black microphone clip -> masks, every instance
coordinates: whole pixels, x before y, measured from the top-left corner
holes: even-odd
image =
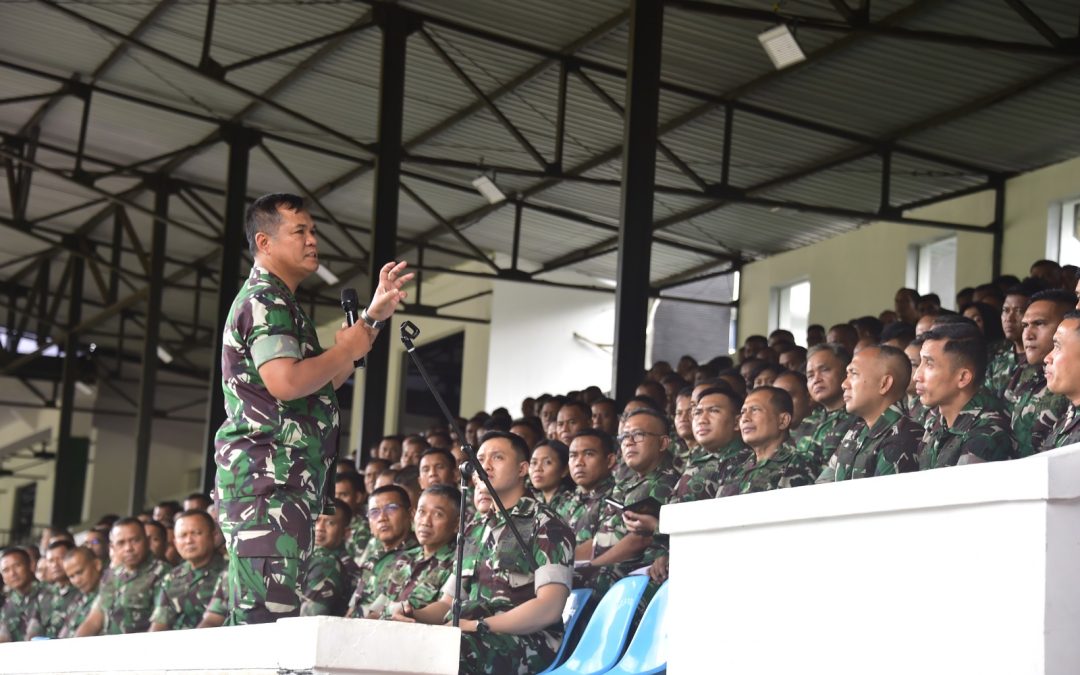
[[[406,320],[400,326],[401,340],[407,351],[408,352],[412,352],[415,348],[413,341],[420,333],[420,329],[410,321]]]

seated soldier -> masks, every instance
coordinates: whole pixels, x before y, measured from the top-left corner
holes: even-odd
[[[1052,393],[1064,396],[1069,401],[1070,405],[1066,413],[1045,439],[1042,450],[1080,443],[1080,372],[1080,310],[1074,310],[1066,314],[1056,329],[1053,340],[1053,348],[1045,360],[1045,374],[1048,388]]]
[[[315,526],[315,545],[301,585],[301,599],[300,616],[315,616],[320,615],[343,616],[347,609],[350,594],[355,587],[356,581],[347,574],[342,565],[342,558],[346,556],[345,543],[348,524],[352,519],[352,511],[349,504],[336,497],[333,501],[334,511],[333,515],[319,514]]]
[[[458,529],[461,494],[453,485],[436,484],[425,489],[421,494],[413,522],[414,530],[419,546],[408,550],[395,561],[387,576],[387,583],[373,603],[366,617],[388,619],[397,613],[409,618],[415,609],[426,607],[440,598],[442,589],[448,579],[453,575],[455,559],[454,543]]]
[[[169,568],[165,563],[150,556],[148,543],[142,523],[133,518],[122,518],[113,525],[110,535],[112,556],[115,566],[108,578],[102,581],[98,596],[86,619],[75,634],[80,637],[102,634],[120,634],[145,632],[149,627],[155,600],[161,587],[161,583]]]
[[[183,512],[176,517],[174,529],[177,546],[182,562],[165,575],[155,601],[154,610],[150,620],[150,631],[177,630],[196,627],[204,613],[217,584],[226,574],[227,560],[216,551],[215,544],[216,523],[206,511],[194,510]]]
[[[354,561],[360,570],[360,580],[350,601],[347,616],[364,617],[370,610],[371,604],[385,586],[387,576],[395,559],[408,549],[418,544],[411,530],[413,511],[409,496],[405,489],[397,485],[387,485],[377,488],[369,497],[367,514],[373,534],[362,555]]]
[[[402,453],[402,438],[398,436],[389,435],[382,438],[376,451],[374,457],[385,460],[388,466],[392,466],[396,464],[400,461]]]
[[[537,417],[526,417],[513,420],[511,424],[510,431],[522,437],[526,442],[530,449],[534,447],[543,437],[543,431]],[[448,484],[458,485],[456,480]],[[453,459],[453,454],[450,458]]]
[[[42,634],[41,615],[41,603],[47,599],[47,591],[42,583],[36,580],[33,573],[29,554],[20,547],[7,547],[0,554],[0,573],[7,596],[0,613],[0,643],[24,641]]]
[[[169,528],[173,526],[176,515],[181,512],[181,505],[175,500],[161,501],[157,506],[155,506],[152,513],[154,521],[161,523],[164,527]]]
[[[74,637],[78,629],[86,619],[97,597],[102,573],[102,563],[87,547],[78,547],[67,552],[63,562],[64,572],[77,592],[76,598],[70,603],[61,619],[62,624],[55,637],[60,638]]]
[[[739,427],[743,441],[753,451],[753,455],[734,471],[731,477],[720,490],[720,497],[812,484],[814,480],[814,461],[796,450],[788,435],[793,406],[790,395],[785,391],[776,387],[763,387],[751,392],[744,401],[739,418]]]
[[[66,540],[61,540],[50,544],[46,552],[44,581],[46,594],[42,599],[40,605],[40,616],[43,634],[51,638],[57,637],[63,626],[64,618],[71,604],[77,601],[79,594],[64,572],[63,561],[67,553],[74,548],[74,544]]]
[[[697,443],[694,437],[692,415],[694,407],[693,387],[685,387],[676,393],[673,419],[678,445],[676,455],[681,465],[686,465],[697,450]]]
[[[793,414],[789,434],[793,443],[797,446],[801,439],[811,436],[824,416],[823,408],[813,405],[806,383],[806,377],[802,372],[788,371],[777,377],[772,385],[787,391],[793,402]]]
[[[212,503],[211,499],[206,495],[202,493],[192,493],[185,498],[183,502],[183,510],[185,511],[198,510],[207,511],[210,507]]]
[[[693,412],[693,434],[702,451],[695,455],[684,469],[674,492],[672,503],[696,501],[715,498],[721,487],[730,477],[734,470],[749,458],[749,451],[741,439],[737,428],[739,413],[744,399],[726,387],[713,387],[702,392],[695,405]]]
[[[579,432],[590,427],[591,419],[591,409],[582,402],[570,400],[566,402],[559,410],[556,417],[556,425],[557,439],[567,446],[574,435]]]
[[[493,487],[530,549],[523,551],[497,511],[485,486],[475,481],[479,520],[467,539],[463,567],[461,673],[534,673],[546,668],[554,658],[562,638],[561,615],[570,591],[572,575],[573,533],[550,509],[528,496],[523,481],[528,469],[528,449],[521,438],[505,432],[490,432],[484,436],[476,454]],[[413,609],[411,617],[396,613],[393,619],[435,624],[448,623],[456,581],[451,575],[444,586],[440,599],[424,608]]]
[[[616,462],[617,447],[613,437],[598,429],[588,429],[578,433],[572,440],[569,450],[570,475],[576,486],[566,503],[566,510],[561,516],[575,535],[575,560],[591,560],[593,556],[593,537],[597,529],[603,506],[603,499],[610,496],[615,484],[612,472]]]
[[[420,492],[422,491],[419,480],[419,470],[417,466],[413,465],[407,465],[397,470],[394,475],[392,484],[400,487],[404,489],[410,498],[410,504],[414,506],[418,503]]]
[[[336,499],[343,501],[349,508],[352,515],[351,521],[347,524],[348,530],[346,534],[344,546],[350,556],[354,558],[362,554],[364,548],[371,537],[371,530],[363,507],[367,499],[363,479],[357,474],[344,474],[340,473],[335,476],[334,494]]]
[[[894,347],[883,346],[865,348],[854,356],[847,368],[847,376],[843,384],[846,410],[861,419],[862,423],[852,426],[841,441],[838,449],[818,478],[819,483],[914,471],[918,470],[917,456],[924,429],[905,415],[901,405],[911,378],[911,364],[904,352]]]
[[[544,440],[531,450],[529,477],[533,496],[563,517],[566,502],[573,491],[574,485],[569,476],[569,449],[563,442],[555,440]],[[560,414],[570,406],[569,405],[560,410]]]
[[[829,342],[810,349],[807,365],[807,384],[811,399],[823,409],[817,426],[811,434],[800,439],[797,446],[798,451],[809,457],[817,466],[815,473],[826,463],[838,447],[840,441],[851,427],[858,423],[859,419],[845,410],[842,385],[845,375],[845,370],[851,359],[851,352],[833,342]]]
[[[1017,442],[1019,457],[1025,457],[1040,451],[1046,438],[1066,413],[1070,405],[1067,398],[1048,391],[1044,370],[1044,361],[1053,347],[1053,336],[1063,317],[1076,304],[1076,296],[1067,291],[1056,289],[1034,293],[1022,319],[1022,334],[1026,362],[1013,373],[1003,397],[1010,410],[1011,429]]]
[[[1013,287],[1008,290],[1002,307],[1000,319],[1005,338],[994,353],[990,354],[984,386],[988,392],[1002,398],[1015,370],[1026,362],[1021,324],[1035,284],[1030,282]]]
[[[980,389],[984,380],[987,354],[985,340],[980,330],[969,319],[962,322],[943,324],[924,334],[920,353],[921,362],[915,374],[916,390],[923,404],[929,408],[919,459],[920,470],[971,463],[1009,459],[1015,457],[1016,445],[1012,435],[1008,416],[999,400]]]
[[[652,407],[634,410],[625,418],[619,439],[625,466],[633,473],[625,480],[616,484],[610,499],[626,507],[651,497],[662,505],[671,500],[680,475],[672,466],[668,450],[670,432],[666,416]],[[602,506],[601,520],[594,539],[594,556],[588,568],[581,568],[582,575],[590,580],[589,584],[601,595],[614,583],[636,569],[650,565],[658,557],[665,554],[667,537],[651,534],[656,530],[655,519],[645,522],[629,511],[621,511],[610,504]]]
[[[153,558],[157,559],[169,564],[166,556],[169,548],[169,538],[164,524],[158,521],[150,520],[143,523],[144,530],[147,537],[150,554]]]
[[[619,417],[616,402],[609,398],[602,398],[591,403],[591,427],[604,432],[614,437],[618,432]]]
[[[379,458],[371,458],[365,466],[363,471],[364,485],[364,491],[365,495],[370,495],[376,488],[376,482],[378,477],[381,473],[389,468],[389,461]]]
[[[405,438],[402,445],[401,466],[418,466],[420,458],[424,452],[428,447],[427,441],[422,437],[418,435],[410,435]]]
[[[848,355],[852,354],[859,340],[858,334],[855,328],[849,323],[842,323],[831,326],[827,334],[826,342],[830,344],[840,346]],[[809,364],[809,353],[808,351],[808,366]]]
[[[916,390],[916,385],[914,375],[921,363],[922,338],[916,338],[904,349],[904,353],[908,357],[912,374],[903,404],[907,416],[919,425],[925,428],[925,422],[929,409],[922,402]]]
[[[456,486],[458,479],[458,469],[452,453],[446,449],[435,447],[425,451],[421,458],[419,466],[420,473],[419,482],[421,489],[425,490],[435,485],[443,485]]]
[[[799,346],[793,346],[779,355],[779,365],[788,371],[805,372],[806,361],[808,352],[806,348]]]

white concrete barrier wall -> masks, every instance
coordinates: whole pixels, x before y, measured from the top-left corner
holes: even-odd
[[[670,673],[785,674],[789,673],[868,674],[1076,675],[1080,668],[1080,444],[1020,460],[813,486],[663,507],[662,530],[671,534]]]

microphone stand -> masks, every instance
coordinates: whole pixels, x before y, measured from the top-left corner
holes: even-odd
[[[462,442],[462,449],[467,459],[459,467],[461,475],[461,498],[455,567],[455,596],[453,606],[453,627],[459,627],[462,599],[462,580],[466,522],[465,517],[468,482],[469,474],[475,473],[485,486],[510,531],[523,551],[528,551],[529,547],[516,527],[501,499],[492,486],[488,475],[477,459],[475,450],[467,443],[456,421],[456,417],[450,412],[444,400],[432,383],[422,362],[415,352],[413,341],[420,333],[419,327],[409,321],[404,321],[400,326],[401,340],[427,387],[432,394],[451,429]],[[530,555],[528,559],[531,573],[536,570],[536,561]]]

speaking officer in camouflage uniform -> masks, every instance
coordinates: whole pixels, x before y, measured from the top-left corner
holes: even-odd
[[[47,591],[42,583],[36,580],[33,574],[30,557],[26,551],[17,547],[7,547],[0,555],[0,570],[7,595],[6,601],[0,609],[0,643],[23,641],[41,635],[40,604],[46,599]]]
[[[302,586],[301,616],[315,616],[320,615],[343,616],[347,608],[349,597],[356,584],[346,573],[342,564],[342,556],[346,553],[344,544],[352,510],[349,504],[338,498],[334,498],[334,514],[320,514],[315,524],[315,548],[310,559]]]
[[[227,561],[215,551],[214,540],[216,527],[213,518],[204,511],[186,511],[176,517],[174,526],[176,546],[182,562],[167,573],[156,598],[149,631],[155,631],[189,629],[197,626],[219,581],[226,571]]]
[[[561,615],[571,588],[574,535],[550,508],[527,495],[523,481],[528,471],[529,450],[522,438],[506,432],[492,431],[484,435],[476,456],[530,550],[522,550],[503,520],[485,486],[477,483],[477,526],[469,531],[463,565],[463,599],[460,625],[462,632],[460,673],[490,674],[535,673],[550,665],[559,647],[562,631]],[[436,624],[450,621],[456,579],[451,576],[442,590],[442,598],[426,607],[414,610],[409,618],[398,612],[393,619]]]
[[[325,350],[319,345],[314,325],[294,297],[299,283],[319,268],[315,225],[301,198],[284,193],[261,196],[246,212],[245,233],[256,264],[232,305],[223,334],[222,367],[227,418],[216,435],[217,488],[220,500],[219,521],[226,540],[229,557],[229,588],[233,623],[262,623],[299,614],[299,582],[312,547],[313,525],[326,495],[326,474],[337,447],[339,413],[335,390],[354,373],[353,362],[367,353],[382,321],[388,320],[405,294],[400,287],[413,276],[403,272],[406,263],[387,263],[380,272],[373,299],[355,326],[337,331],[335,345]]]
[[[865,347],[855,355],[847,368],[847,376],[843,383],[845,407],[849,413],[860,418],[861,422],[849,430],[816,482],[821,483],[907,472],[918,470],[917,456],[924,429],[905,415],[901,405],[911,378],[911,364],[904,352],[892,346]]]
[[[408,492],[402,486],[390,484],[377,488],[371,493],[367,512],[373,535],[361,556],[355,561],[360,571],[359,581],[351,598],[346,616],[362,618],[368,615],[374,601],[382,591],[393,562],[407,550],[416,546],[417,542],[411,528],[411,523],[414,511]]]
[[[1001,323],[1005,338],[1000,347],[990,356],[984,383],[986,390],[995,396],[1002,397],[1016,370],[1027,362],[1023,342],[1022,320],[1030,301],[1031,284],[1022,284],[1008,289],[1001,311]]]
[[[720,497],[807,485],[814,481],[817,464],[811,457],[798,451],[790,440],[788,433],[793,407],[790,395],[785,390],[772,386],[763,386],[750,392],[743,403],[739,418],[739,427],[743,441],[753,451],[753,455],[734,471],[727,483],[721,488]]]
[[[851,352],[839,344],[828,342],[809,349],[807,363],[807,385],[812,400],[821,407],[816,428],[807,436],[802,437],[797,443],[798,451],[809,457],[820,466],[826,464],[839,445],[840,441],[850,428],[858,422],[858,418],[848,413],[844,406],[842,385],[845,375],[845,370],[851,359]]]
[[[1011,432],[1009,417],[999,400],[981,389],[985,374],[986,356],[985,338],[974,322],[966,320],[958,323],[941,324],[924,334],[920,353],[921,363],[914,376],[917,391],[923,404],[930,408],[919,457],[920,470],[963,464],[1010,459],[1016,456],[1016,444]]]
[[[1080,442],[1080,311],[1072,311],[1067,313],[1055,331],[1052,350],[1045,359],[1045,374],[1049,390],[1055,394],[1063,395],[1070,403],[1068,410],[1044,441],[1043,450],[1060,447]]]
[[[738,430],[738,418],[744,399],[728,387],[714,387],[705,390],[699,395],[692,413],[694,438],[703,451],[693,457],[685,467],[675,489],[672,503],[688,502],[715,498],[723,484],[729,479],[734,470],[749,458],[750,451],[743,442]]]
[[[1076,305],[1076,295],[1058,288],[1034,294],[1022,320],[1022,332],[1026,363],[1015,371],[1004,393],[1005,402],[1011,413],[1011,427],[1017,442],[1019,457],[1026,457],[1039,451],[1050,432],[1065,415],[1070,405],[1068,399],[1048,390],[1044,370],[1044,360],[1053,348],[1053,336],[1064,315]]]
[[[97,598],[102,571],[102,563],[89,548],[79,547],[69,551],[63,560],[64,571],[71,584],[78,592],[77,598],[68,606],[63,617],[63,624],[57,633],[56,638],[74,637],[78,629],[86,619]]]
[[[134,518],[123,518],[114,523],[110,536],[112,559],[115,565],[107,579],[102,581],[98,596],[86,619],[75,634],[79,637],[106,634],[120,634],[144,632],[149,628],[151,616],[161,583],[169,569],[167,564],[150,556],[148,540],[142,523]]]
[[[387,576],[386,583],[368,613],[368,618],[389,618],[398,613],[408,617],[416,609],[426,607],[441,597],[443,587],[452,574],[455,561],[454,541],[457,534],[461,493],[451,485],[437,484],[425,489],[419,499],[414,518],[413,527],[419,546],[409,549],[394,561]]]
[[[569,447],[569,463],[570,475],[575,484],[575,489],[567,499],[564,513],[560,514],[575,536],[575,560],[591,560],[593,556],[593,538],[597,530],[604,505],[603,499],[610,496],[616,483],[612,473],[616,463],[617,444],[613,437],[600,429],[587,429],[574,436]]]

